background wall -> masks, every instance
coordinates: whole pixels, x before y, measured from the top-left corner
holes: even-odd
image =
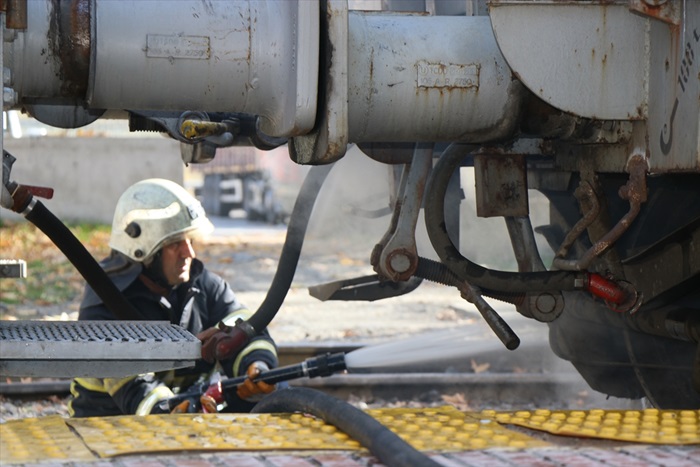
[[[11,179],[21,184],[44,186],[54,188],[54,197],[50,200],[40,200],[55,215],[64,222],[76,220],[111,224],[114,207],[121,193],[129,186],[139,180],[154,177],[166,178],[184,185],[185,167],[180,157],[179,143],[171,139],[159,137],[109,138],[98,137],[84,138],[43,137],[14,139],[5,137],[4,148],[17,159],[12,168]],[[0,208],[0,221],[23,220],[23,216],[4,208]]]

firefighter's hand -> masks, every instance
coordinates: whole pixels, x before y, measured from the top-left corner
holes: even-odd
[[[250,340],[248,331],[253,329],[252,327],[241,324],[234,326],[230,326],[220,323],[217,327],[213,327],[200,332],[196,337],[202,342],[201,349],[202,359],[210,363],[234,357]],[[239,320],[239,323],[243,323],[243,321]]]
[[[178,413],[197,413],[201,411],[201,407],[196,397],[189,397],[178,401],[174,406],[172,401],[166,400],[161,401],[151,409],[150,414],[160,414],[169,413],[173,414]]]
[[[269,370],[268,366],[265,362],[257,361],[249,365],[247,372],[248,378],[242,383],[237,386],[237,394],[241,399],[248,400],[253,400],[258,397],[276,390],[276,385],[271,385],[262,381],[253,381],[253,379],[261,373]]]
[[[192,397],[184,400],[178,404],[171,410],[170,414],[183,413],[197,413],[201,412],[201,406],[199,405],[199,401],[196,397]]]

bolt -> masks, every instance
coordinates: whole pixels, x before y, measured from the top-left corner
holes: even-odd
[[[400,253],[391,256],[389,263],[392,270],[398,273],[402,273],[408,270],[411,266],[411,262],[407,255]]]
[[[552,295],[548,293],[543,293],[538,295],[535,304],[538,311],[543,314],[548,314],[553,312],[556,308],[556,298]]]

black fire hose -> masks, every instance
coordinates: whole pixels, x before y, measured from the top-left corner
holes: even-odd
[[[252,413],[280,413],[299,412],[311,414],[337,427],[365,447],[384,464],[390,467],[406,467],[441,466],[426,455],[417,450],[371,416],[344,401],[332,397],[322,392],[307,388],[288,388],[275,391],[268,395],[253,408]]]
[[[46,234],[74,266],[101,299],[107,308],[120,320],[138,320],[142,318],[140,314],[124,296],[114,284],[103,269],[70,230],[39,201],[32,196],[31,199],[25,208],[19,213],[24,214],[25,218]]]
[[[280,308],[292,283],[302,248],[307,227],[316,199],[321,187],[333,165],[312,166],[302,185],[291,214],[286,236],[279,260],[278,267],[266,296],[256,312],[247,320],[247,324],[251,326],[257,334],[267,327]]]
[[[453,142],[441,155],[433,170],[426,189],[425,208],[425,223],[430,240],[436,252],[444,264],[461,279],[477,287],[495,292],[520,293],[538,291],[564,291],[584,289],[588,282],[586,272],[550,271],[526,272],[511,272],[488,269],[477,264],[462,255],[452,242],[447,232],[444,213],[444,200],[450,178],[465,156],[465,152],[470,146]]]

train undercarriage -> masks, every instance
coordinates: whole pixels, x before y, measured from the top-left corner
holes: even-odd
[[[215,157],[217,148],[244,145],[266,150],[287,144],[292,161],[302,165],[332,166],[353,143],[369,158],[396,168],[386,182],[392,186],[391,222],[369,257],[376,274],[362,283],[339,284],[322,298],[378,293],[386,297],[410,292],[422,278],[458,288],[463,298],[476,306],[506,348],[516,350],[519,336],[488,304],[493,298],[514,304],[522,315],[549,325],[551,347],[559,357],[571,361],[594,390],[619,397],[646,398],[657,408],[700,408],[700,5],[690,0],[609,0],[574,2],[542,0],[368,2],[379,11],[352,10],[346,1],[99,1],[16,1],[4,2],[3,23],[4,109],[20,109],[46,124],[66,128],[85,126],[100,118],[127,119],[132,131],[159,131],[181,142],[184,163],[205,163]],[[504,218],[517,262],[517,271],[492,270],[468,259],[459,243],[459,187],[451,180],[465,165],[474,168],[477,216]],[[34,220],[36,199],[45,192],[11,179],[12,155],[3,157],[2,206]],[[532,227],[528,190],[540,191],[550,203],[550,225]],[[420,212],[438,261],[418,256],[415,233]],[[534,236],[542,234],[555,254],[545,265]],[[254,331],[275,316],[267,309],[268,316],[252,320]],[[231,338],[250,332],[233,327]],[[21,362],[4,371],[17,373]]]

